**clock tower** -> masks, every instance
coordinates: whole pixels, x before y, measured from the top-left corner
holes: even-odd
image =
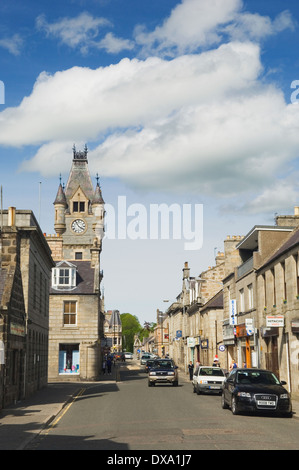
[[[104,202],[98,178],[94,189],[88,166],[88,151],[86,145],[83,151],[77,151],[74,146],[72,164],[67,183],[65,187],[60,183],[54,203],[55,214],[54,225],[56,235],[45,236],[52,252],[52,256],[56,264],[52,271],[52,283],[50,291],[49,336],[49,363],[48,374],[49,380],[92,380],[98,377],[101,363],[104,313],[100,287],[103,276],[100,266],[100,256],[102,249],[102,241],[104,230]]]
[[[104,231],[104,203],[97,176],[97,184],[95,190],[93,187],[88,167],[88,160],[87,155],[88,151],[86,145],[83,151],[77,151],[74,145],[73,152],[73,158],[72,165],[67,184],[65,188],[60,183],[54,204],[55,210],[55,221],[54,226],[56,233],[62,237],[63,241],[63,259],[90,259],[91,254],[90,249],[94,251],[97,247],[100,253],[102,245],[102,238]]]

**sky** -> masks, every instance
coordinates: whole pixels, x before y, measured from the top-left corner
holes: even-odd
[[[106,308],[136,315],[141,323],[156,321],[156,310],[165,310],[181,291],[183,264],[188,261],[193,277],[215,264],[215,254],[223,249],[223,242],[228,235],[246,235],[255,224],[274,225],[275,214],[292,214],[298,204],[299,148],[299,6],[297,0],[150,0],[82,0],[46,1],[0,0],[0,183],[3,188],[3,206],[33,210],[44,233],[54,233],[54,202],[60,179],[66,184],[71,165],[73,144],[79,151],[88,145],[89,167],[94,185],[98,174],[110,224],[106,229],[101,259],[104,276],[102,284]],[[166,211],[159,226],[156,210],[163,207]],[[169,230],[162,225],[169,220]]]

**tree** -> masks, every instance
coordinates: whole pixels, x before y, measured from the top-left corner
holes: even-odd
[[[134,340],[134,338],[135,334],[139,334],[142,329],[142,326],[141,326],[137,317],[129,313],[125,313],[120,315],[121,320],[122,324],[122,330],[123,342],[124,348],[128,351],[129,351],[133,352]]]

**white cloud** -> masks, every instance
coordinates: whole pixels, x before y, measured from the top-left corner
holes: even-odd
[[[248,93],[248,85],[251,91],[256,84],[255,80],[261,69],[258,47],[250,44],[232,43],[200,55],[184,56],[168,61],[157,58],[150,58],[144,61],[123,59],[120,63],[95,70],[77,67],[50,75],[42,73],[36,81],[32,94],[24,99],[18,107],[5,109],[0,115],[0,144],[17,146],[22,145],[37,144],[54,140],[93,140],[109,130],[134,126],[145,126],[174,112],[183,107],[200,103],[210,104],[221,101],[226,96]]]
[[[100,32],[105,28],[112,27],[111,22],[105,18],[101,17],[95,17],[88,12],[84,12],[73,18],[65,17],[60,19],[52,23],[48,23],[44,15],[37,16],[36,23],[38,29],[45,32],[48,37],[58,38],[62,44],[66,45],[74,49],[78,48],[82,54],[86,54],[91,48],[99,48],[104,49],[109,53],[117,53],[123,50],[131,49],[135,46],[131,41],[124,39],[118,38],[111,33],[107,33],[102,39],[98,39]]]
[[[170,15],[161,26],[158,26],[153,32],[147,32],[144,27],[140,26],[136,27],[135,36],[136,42],[144,47],[143,52],[149,54],[156,53],[170,55],[195,51],[201,46],[208,46],[220,44],[221,36],[217,28],[231,20],[235,13],[240,10],[242,4],[242,0],[183,0],[172,11]]]
[[[150,33],[140,28],[135,32],[135,38],[144,51],[173,55],[171,60],[150,56],[146,60],[124,59],[117,64],[96,69],[76,67],[50,75],[44,72],[38,78],[30,96],[24,98],[19,107],[5,109],[0,115],[0,144],[10,146],[41,145],[36,154],[22,166],[23,171],[40,171],[44,176],[57,174],[57,169],[67,165],[72,144],[79,141],[91,143],[94,150],[89,152],[90,165],[103,176],[117,177],[135,187],[151,189],[194,192],[217,197],[234,197],[238,194],[257,191],[261,194],[247,206],[248,211],[255,211],[272,200],[268,188],[273,186],[283,170],[299,154],[299,106],[286,104],[282,92],[273,86],[264,84],[261,78],[263,72],[258,45],[245,39],[256,41],[293,25],[289,12],[284,12],[274,19],[242,11],[242,0],[184,0],[174,8],[162,25]],[[50,25],[41,17],[38,25],[70,46],[79,48],[102,47],[112,53],[134,46],[131,41],[119,39],[109,32],[99,41],[98,34],[106,20],[83,14],[73,20],[65,19]],[[223,37],[241,39],[219,45]],[[199,53],[198,46],[208,47],[213,45],[214,49]]]
[[[17,56],[20,54],[23,44],[23,40],[19,34],[15,34],[11,37],[8,37],[0,39],[0,47],[5,49],[9,51],[13,55]]]
[[[281,13],[273,20],[269,17],[244,11],[243,0],[182,0],[172,11],[169,17],[153,31],[149,32],[141,24],[135,28],[135,41],[142,46],[142,53],[146,55],[156,54],[173,57],[178,54],[191,53],[201,49],[217,45],[224,40],[249,40],[258,41],[267,36],[278,33],[285,29],[294,29],[294,22],[291,15],[287,10]]]

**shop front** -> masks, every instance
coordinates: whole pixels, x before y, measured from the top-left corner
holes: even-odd
[[[253,367],[257,367],[257,359],[255,347],[255,337],[253,333],[253,330],[249,330],[248,324],[244,323],[245,324],[235,325],[235,331],[237,340],[238,356],[238,361],[239,367],[245,367],[249,368]]]
[[[59,375],[63,375],[67,374],[78,375],[80,374],[80,361],[79,344],[59,344]]]

